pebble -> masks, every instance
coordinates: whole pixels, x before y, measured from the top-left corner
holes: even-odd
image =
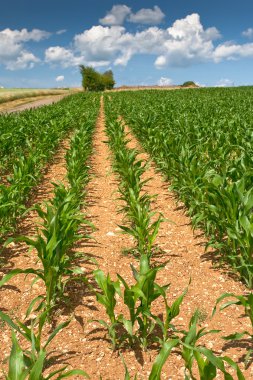
[[[105,235],[110,236],[115,236],[115,233],[110,231]]]

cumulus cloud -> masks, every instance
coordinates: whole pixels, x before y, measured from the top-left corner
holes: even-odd
[[[209,28],[205,30],[200,22],[199,14],[192,14],[183,19],[177,21],[170,27],[166,29],[159,28],[155,26],[148,28],[140,32],[132,33],[127,32],[125,27],[119,25],[105,26],[99,25],[93,27],[74,37],[73,50],[57,47],[52,47],[46,50],[46,61],[51,63],[62,62],[63,67],[83,63],[92,62],[102,66],[113,63],[115,65],[126,65],[133,56],[137,54],[151,54],[157,57],[154,64],[158,68],[163,68],[166,66],[187,66],[193,63],[212,59],[212,55],[214,50],[213,40],[217,39],[220,35],[216,28]]]
[[[56,64],[56,65],[60,63],[64,68],[67,67],[78,65],[78,60],[74,55],[74,53],[70,50],[63,47],[57,46],[53,46],[55,47],[49,47],[45,52],[45,60],[47,63]]]
[[[131,12],[131,8],[125,5],[114,5],[110,11],[108,12],[107,13],[105,17],[100,19],[99,22],[103,25],[111,25],[109,26],[116,25],[122,25],[124,22],[126,18]]]
[[[111,10],[107,13],[105,17],[100,19],[99,21],[102,25],[113,26],[118,25],[122,25],[126,21],[134,23],[154,25],[152,24],[158,24],[162,22],[165,16],[165,15],[158,6],[154,6],[154,9],[144,8],[141,9],[135,13],[132,12],[131,8],[125,5],[114,5]]]
[[[169,86],[173,84],[173,80],[170,78],[166,77],[162,77],[158,80],[157,85],[160,86]]]
[[[45,62],[56,66],[60,65],[64,68],[66,68],[81,65],[79,64],[84,64],[89,65],[94,67],[107,66],[109,63],[109,61],[96,61],[86,60],[84,57],[80,55],[76,55],[69,49],[64,48],[59,46],[56,46],[46,49],[45,54]]]
[[[212,56],[214,48],[213,41],[220,37],[219,31],[213,27],[205,30],[202,25],[198,14],[193,14],[183,18],[185,19],[176,20],[171,27],[166,30],[166,36],[163,45],[163,53],[156,58],[155,65],[158,68],[162,68],[166,66],[188,66],[194,63],[206,61],[212,59]]]
[[[28,51],[25,47],[25,43],[29,41],[33,41],[38,42],[50,36],[50,33],[42,30],[36,29],[29,31],[26,29],[16,30],[12,30],[8,28],[0,31],[0,63],[4,65],[7,69],[12,70],[30,68],[32,68],[36,62],[39,62],[39,59],[32,53]]]
[[[218,87],[230,87],[234,86],[234,82],[233,81],[229,79],[224,78],[222,79],[221,79],[217,82],[215,86]]]
[[[56,82],[60,82],[64,81],[65,78],[64,75],[60,75],[56,77],[55,80]]]
[[[132,33],[128,32],[122,25],[116,25],[104,26],[102,25],[94,26],[75,36],[71,48],[66,48],[58,46],[47,48],[45,61],[54,64],[60,64],[64,67],[76,66],[80,64],[86,64],[96,67],[112,65],[110,64],[125,66],[134,55],[141,54],[150,54],[154,56],[154,64],[157,69],[162,69],[166,67],[186,67],[194,64],[206,62],[219,62],[225,60],[232,60],[249,57],[253,57],[253,43],[242,44],[238,44],[231,42],[222,43],[217,45],[216,40],[222,37],[216,27],[210,27],[205,29],[200,20],[200,16],[195,13],[175,21],[169,28],[160,28],[156,26],[151,26],[143,30]],[[115,19],[111,19],[110,23],[116,23]],[[124,7],[119,5],[114,7]],[[116,14],[115,8],[113,13]]]
[[[131,13],[128,19],[129,22],[152,25],[153,24],[158,24],[162,22],[165,16],[165,15],[158,6],[154,6],[154,9],[146,9],[144,8],[140,10],[136,13]]]
[[[0,36],[2,37],[4,36],[10,40],[15,42],[18,43],[20,42],[35,41],[37,42],[47,38],[52,34],[49,32],[37,29],[34,29],[29,32],[26,28],[19,30],[12,30],[8,28],[6,28],[0,32]]]
[[[130,33],[126,33],[125,28],[120,26],[102,27],[104,26],[95,26],[88,30],[87,30],[81,34],[75,36],[74,41],[74,45],[77,51],[83,56],[85,60],[100,61],[109,61],[114,58],[119,53],[130,44],[132,43],[132,36]]]
[[[242,32],[242,34],[243,36],[251,39],[252,37],[253,39],[253,28],[248,28],[248,29]]]
[[[225,43],[217,46],[215,50],[214,49],[213,57],[215,62],[219,62],[223,60],[236,60],[242,58],[244,58],[253,57],[253,43],[241,44],[235,44],[231,42],[227,42]]]

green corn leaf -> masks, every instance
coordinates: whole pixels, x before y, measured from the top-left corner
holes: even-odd
[[[34,268],[31,268],[23,270],[21,269],[16,269],[12,270],[7,274],[4,276],[0,282],[0,287],[4,285],[7,282],[13,277],[19,274],[33,274],[43,279],[43,275],[42,275],[41,271],[33,269]]]
[[[30,380],[41,380],[42,374],[43,369],[46,356],[46,352],[43,350],[38,353],[38,357],[30,372],[29,379]]]
[[[246,380],[239,367],[232,359],[226,356],[222,358],[225,362],[226,362],[235,370],[236,370],[237,375],[238,379],[239,380]]]
[[[24,357],[23,352],[18,342],[15,334],[13,330],[12,332],[12,347],[10,356],[9,361],[9,370],[7,380],[25,380],[28,373],[25,366]]]
[[[22,335],[24,334],[21,330],[18,325],[13,322],[8,315],[4,313],[0,310],[0,318],[5,322],[13,329],[18,332]]]
[[[197,350],[205,356],[206,356],[209,361],[210,362],[217,368],[222,371],[222,373],[225,375],[225,379],[228,380],[233,380],[232,376],[225,370],[224,364],[222,358],[220,358],[214,355],[212,351],[204,347],[198,347]]]
[[[50,335],[46,343],[43,348],[44,350],[52,340],[60,331],[61,330],[67,326],[68,326],[71,320],[69,320],[67,321],[62,323],[58,325],[55,329]]]
[[[227,336],[223,336],[222,339],[227,340],[240,340],[243,336],[248,335],[246,336],[251,336],[251,334],[249,332],[245,331],[241,333],[237,333],[231,334]]]
[[[67,365],[63,367],[50,373],[45,379],[46,380],[48,380],[54,376],[59,373],[61,373],[66,370],[68,366]]]
[[[154,363],[152,367],[151,374],[150,372],[149,380],[160,380],[160,379],[162,368],[170,354],[172,349],[178,345],[179,341],[178,339],[172,339],[167,342],[164,343],[160,352],[156,358]]]
[[[33,309],[34,305],[39,301],[43,301],[44,300],[44,296],[40,296],[42,295],[39,296],[34,298],[30,303],[28,308],[27,309],[25,318],[27,318],[30,314]]]
[[[78,369],[73,369],[75,370],[71,370],[59,375],[57,378],[57,380],[64,379],[62,378],[67,378],[77,375],[84,376],[82,377],[90,379],[90,377],[85,371]]]

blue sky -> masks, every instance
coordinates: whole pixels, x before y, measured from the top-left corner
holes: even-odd
[[[76,0],[10,0],[1,4],[0,17],[0,87],[37,87],[80,86],[81,80],[79,69],[80,64],[91,65],[103,72],[109,68],[113,70],[117,85],[179,84],[192,79],[200,84],[209,86],[244,85],[253,84],[253,0],[234,1],[224,0],[205,1],[201,0],[138,1]]]

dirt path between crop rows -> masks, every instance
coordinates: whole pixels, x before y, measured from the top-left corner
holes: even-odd
[[[182,208],[178,207],[172,194],[168,192],[168,185],[156,171],[152,163],[145,176],[152,177],[146,188],[149,193],[158,195],[153,204],[156,209],[173,222],[166,221],[161,226],[157,243],[164,253],[154,260],[164,263],[170,260],[157,277],[160,285],[171,283],[168,299],[173,300],[185,289],[191,276],[192,282],[182,307],[182,312],[177,319],[177,326],[186,326],[192,313],[199,306],[203,317],[203,327],[222,329],[222,335],[250,328],[248,322],[242,315],[242,308],[233,307],[217,314],[211,322],[210,317],[216,298],[224,292],[229,291],[241,294],[245,291],[244,287],[230,278],[220,270],[214,270],[204,253],[203,238],[193,234],[187,217]],[[97,229],[93,234],[94,240],[81,240],[75,249],[96,259],[101,269],[110,274],[114,280],[117,272],[123,276],[129,284],[133,282],[130,267],[130,263],[137,267],[139,263],[131,256],[122,255],[122,249],[132,247],[132,242],[127,236],[120,233],[118,224],[122,224],[122,215],[117,212],[119,205],[117,198],[118,181],[111,169],[111,156],[106,141],[103,101],[94,136],[94,153],[90,161],[91,177],[88,185],[85,211],[87,216]],[[100,374],[103,380],[124,380],[123,364],[117,353],[113,353],[106,338],[106,332],[98,323],[90,321],[96,319],[108,319],[103,309],[83,284],[69,285],[70,305],[60,312],[58,323],[73,316],[70,325],[62,331],[50,346],[59,356],[55,363],[68,363],[75,368],[81,368],[88,372],[92,380],[99,380]],[[28,303],[40,290],[38,284],[30,291],[31,276],[25,282],[23,276],[18,276],[9,283],[1,293],[2,308],[13,316],[23,317]],[[123,354],[131,375],[138,373],[138,380],[147,380],[157,351],[151,350],[145,353],[126,350]],[[55,163],[49,168],[45,182],[41,187],[37,202],[50,197],[51,180],[63,180],[65,173],[63,153]],[[14,245],[6,253],[9,257],[7,271],[12,267],[26,267],[34,264],[34,257],[27,256],[27,249],[23,246],[18,247]],[[183,363],[178,354],[173,353],[164,367],[162,379],[183,380]],[[238,361],[245,353],[250,344],[245,340],[222,352]],[[9,354],[10,346],[10,332],[1,324],[0,334],[4,347],[0,354],[0,361]],[[224,343],[218,336],[211,335],[205,340],[207,347],[217,350],[220,354]],[[27,234],[32,234],[35,220],[30,218],[23,225]],[[82,265],[92,282],[91,271],[96,269],[96,265],[83,262]],[[163,313],[163,303],[157,302],[154,310],[155,314]],[[245,374],[247,379],[253,378],[252,370],[248,370]],[[125,309],[121,302],[117,309],[118,313]],[[137,146],[136,140],[132,137],[131,147]],[[147,154],[141,153],[142,158],[148,159]],[[222,378],[219,374],[216,379]]]

